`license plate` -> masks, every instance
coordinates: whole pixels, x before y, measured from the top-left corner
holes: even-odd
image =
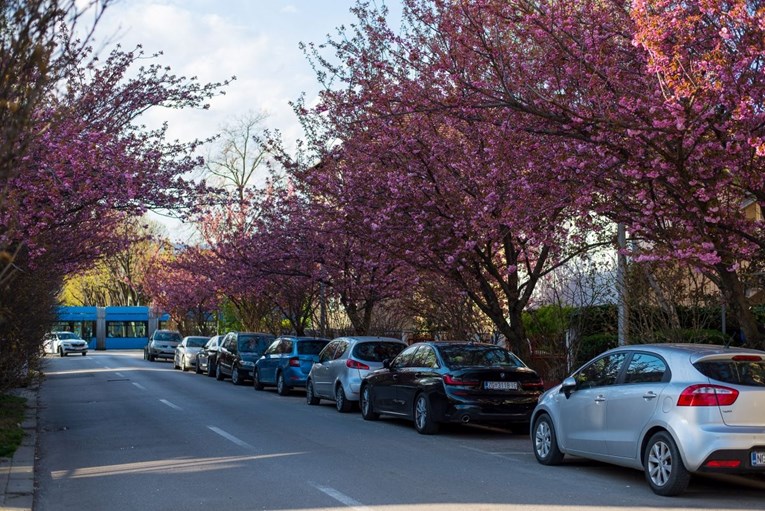
[[[486,390],[518,390],[518,382],[494,381],[488,381],[483,383]]]
[[[751,454],[751,465],[759,467],[761,466],[765,466],[765,451],[753,451]]]

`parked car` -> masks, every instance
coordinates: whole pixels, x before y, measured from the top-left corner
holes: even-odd
[[[179,331],[167,330],[158,330],[153,331],[144,349],[144,360],[153,361],[157,359],[173,359],[175,356],[175,349],[182,339]]]
[[[217,355],[220,347],[221,341],[225,337],[221,335],[217,335],[210,338],[202,349],[196,354],[196,373],[200,374],[204,372],[209,377],[215,376]]]
[[[209,338],[204,336],[188,336],[183,338],[181,342],[175,347],[174,364],[174,368],[186,371],[196,366],[196,355],[205,345]]]
[[[318,359],[311,369],[306,382],[306,398],[309,405],[319,404],[321,399],[334,400],[338,412],[348,412],[359,399],[359,392],[362,379],[372,371],[383,368],[383,360],[392,360],[407,346],[406,342],[394,338],[363,336],[356,337],[343,337],[332,340],[318,355]]]
[[[765,351],[696,344],[655,344],[625,346],[608,351],[589,362],[557,386],[542,395],[533,415],[532,439],[535,456],[540,463],[547,465],[558,464],[569,454],[642,470],[649,485],[656,494],[667,496],[681,494],[686,488],[692,473],[705,472],[728,473],[765,472]]]
[[[367,420],[377,420],[381,414],[403,417],[413,420],[417,431],[422,434],[435,434],[442,422],[494,422],[527,427],[534,407],[543,389],[542,381],[536,372],[529,368],[513,353],[502,347],[490,344],[467,342],[421,342],[408,347],[390,362],[384,362],[384,368],[371,373],[363,379],[360,390],[360,405],[363,418]]]
[[[78,353],[84,356],[87,355],[88,345],[86,341],[82,339],[76,333],[65,331],[56,331],[45,335],[43,342],[43,349],[45,353],[57,354],[62,357],[66,356],[71,353]]]
[[[309,373],[313,364],[318,360],[318,354],[330,341],[326,339],[311,337],[282,336],[276,339],[256,362],[253,377],[253,382],[255,390],[261,390],[266,386],[275,386],[279,395],[286,395],[295,387],[304,387]]]
[[[264,333],[242,332],[228,332],[222,342],[217,356],[216,367],[216,380],[222,380],[226,377],[231,377],[232,383],[239,385],[252,378],[253,370],[256,362],[275,339],[273,335]]]

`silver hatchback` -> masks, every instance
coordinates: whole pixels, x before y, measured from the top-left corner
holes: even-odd
[[[318,361],[313,364],[306,381],[306,395],[308,404],[317,405],[321,399],[334,400],[338,411],[347,413],[359,399],[359,392],[361,380],[372,371],[382,368],[384,359],[391,360],[408,345],[399,339],[385,337],[358,336],[354,337],[342,337],[332,340],[319,354]]]
[[[531,436],[535,456],[540,463],[547,465],[558,464],[569,454],[643,470],[648,483],[655,493],[667,496],[680,494],[687,488],[691,473],[765,473],[765,351],[694,344],[653,344],[627,346],[607,351],[586,364],[557,386],[542,394],[532,416]]]

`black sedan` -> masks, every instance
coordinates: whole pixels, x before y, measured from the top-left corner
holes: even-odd
[[[513,353],[497,345],[467,342],[426,342],[411,345],[390,362],[384,362],[384,368],[369,374],[362,382],[360,393],[360,403],[363,419],[376,420],[382,414],[403,417],[414,421],[416,430],[423,434],[435,434],[442,422],[492,422],[508,424],[515,429],[528,428],[531,414],[543,389],[542,381],[536,372],[529,368]]]
[[[216,366],[217,356],[223,337],[222,335],[217,335],[212,337],[196,355],[196,373],[200,374],[204,373],[211,377],[216,375]]]

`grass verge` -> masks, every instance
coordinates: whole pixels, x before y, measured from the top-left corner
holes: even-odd
[[[11,457],[21,443],[23,436],[23,430],[21,426],[25,415],[26,399],[20,397],[0,394],[0,457]]]

